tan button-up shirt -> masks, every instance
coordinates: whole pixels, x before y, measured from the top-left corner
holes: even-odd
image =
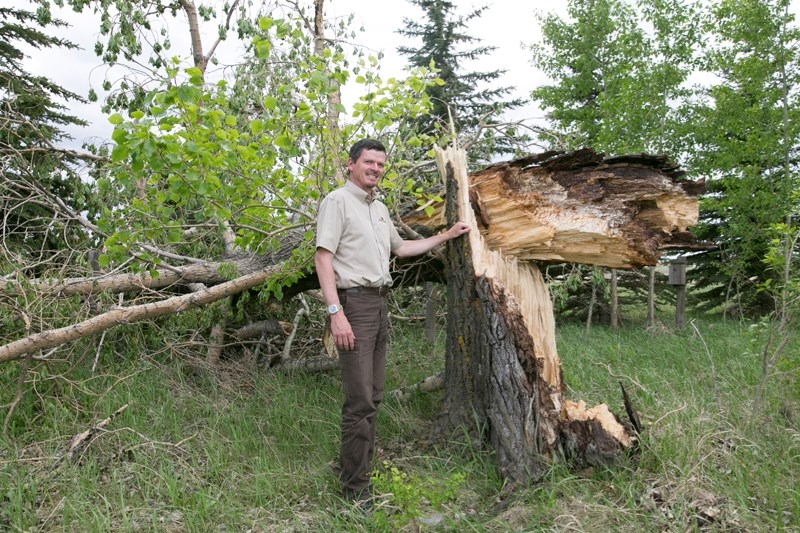
[[[333,253],[333,265],[337,288],[343,289],[359,286],[373,287],[388,286],[392,284],[389,268],[390,251],[395,250],[402,245],[403,241],[393,224],[386,206],[348,180],[345,186],[330,193],[323,201],[318,212],[316,245]]]

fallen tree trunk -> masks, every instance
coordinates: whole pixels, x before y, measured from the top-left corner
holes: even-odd
[[[229,296],[257,286],[263,283],[280,270],[280,265],[274,267],[248,274],[227,282],[189,294],[177,296],[160,301],[127,307],[117,307],[79,323],[60,328],[39,332],[9,343],[0,347],[0,364],[6,362],[18,359],[29,353],[54,347],[104,331],[119,324],[137,322],[202,306]]]
[[[430,376],[419,382],[396,389],[387,393],[385,397],[400,401],[405,401],[418,393],[428,393],[444,389],[445,383],[445,376],[444,371],[440,373]]]
[[[263,335],[278,335],[286,337],[293,331],[293,325],[287,322],[275,320],[265,320],[251,323],[230,332],[230,336],[238,341],[242,341],[261,337]]]
[[[43,296],[66,297],[76,295],[88,295],[106,292],[118,293],[167,288],[176,285],[186,285],[197,283],[212,285],[229,281],[230,277],[225,273],[232,270],[240,274],[248,274],[273,266],[266,264],[265,259],[254,256],[244,256],[226,261],[218,261],[200,262],[178,267],[160,268],[154,270],[137,273],[130,273],[61,279],[40,279],[30,280],[25,283]],[[18,287],[17,281],[0,279],[0,291],[14,292]]]
[[[437,164],[447,183],[446,216],[449,224],[461,219],[474,227],[467,238],[450,241],[447,252],[448,312],[445,382],[446,397],[444,413],[437,425],[437,433],[447,436],[465,426],[474,428],[476,420],[495,453],[497,465],[505,478],[517,482],[541,479],[551,463],[566,454],[578,464],[608,464],[633,444],[634,438],[603,405],[588,410],[580,403],[564,400],[561,367],[556,348],[552,306],[543,278],[534,264],[494,249],[477,229],[478,221],[471,202],[464,151],[452,149],[437,152]]]

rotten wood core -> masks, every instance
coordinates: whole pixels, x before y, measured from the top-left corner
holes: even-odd
[[[656,264],[662,249],[696,246],[687,230],[698,222],[698,195],[703,189],[702,182],[678,181],[683,174],[664,157],[644,155],[606,158],[590,149],[565,154],[553,152],[493,165],[468,176],[469,205],[487,247],[522,261],[570,262],[618,268],[635,268]],[[438,229],[446,226],[443,207],[440,203],[430,217],[419,211],[404,217],[404,222]]]

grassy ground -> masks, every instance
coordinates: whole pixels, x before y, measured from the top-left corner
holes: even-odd
[[[639,454],[613,469],[575,472],[556,465],[543,481],[531,487],[506,488],[493,467],[491,454],[475,443],[455,441],[444,447],[430,445],[428,437],[441,400],[441,393],[427,394],[405,403],[385,402],[380,413],[376,485],[387,495],[371,516],[364,516],[340,499],[334,466],[338,447],[340,388],[337,374],[276,374],[227,363],[223,371],[209,372],[186,358],[165,354],[154,342],[134,361],[120,353],[105,355],[94,373],[88,364],[61,376],[39,369],[28,378],[29,392],[14,414],[8,440],[0,443],[0,531],[584,531],[800,531],[800,351],[796,344],[787,350],[779,373],[771,378],[763,408],[757,415],[751,407],[759,374],[759,330],[737,322],[699,321],[678,333],[665,328],[647,333],[640,325],[629,325],[615,332],[598,325],[586,336],[581,326],[559,326],[558,338],[568,396],[592,404],[606,401],[614,412],[623,412],[618,382],[622,381],[636,403],[646,428]],[[443,338],[433,345],[423,339],[421,325],[395,321],[387,387],[409,384],[443,368]],[[124,406],[128,407],[72,460],[64,455],[72,438]],[[11,401],[18,366],[0,367],[1,402]],[[137,328],[128,327],[107,344],[139,346]]]

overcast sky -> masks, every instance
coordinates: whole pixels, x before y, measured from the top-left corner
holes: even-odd
[[[517,87],[515,95],[526,98],[530,90],[548,81],[530,63],[531,53],[522,45],[537,42],[541,36],[535,13],[554,12],[565,19],[567,0],[487,0],[477,3],[470,0],[453,0],[465,14],[482,5],[489,6],[480,20],[473,20],[466,33],[482,40],[480,44],[498,47],[492,54],[464,69],[470,71],[490,71],[499,69],[508,71],[498,84]],[[397,30],[404,27],[403,17],[422,19],[422,11],[405,0],[325,0],[326,20],[355,14],[355,29],[363,27],[363,32],[356,37],[356,43],[373,52],[382,51],[385,55],[380,67],[384,77],[401,75],[407,59],[395,51],[399,45],[417,46],[421,44],[397,34]],[[68,10],[56,10],[54,15],[72,25],[63,35],[82,47],[82,51],[67,51],[49,50],[44,53],[33,51],[25,63],[29,71],[47,76],[75,93],[86,95],[91,87],[98,91],[108,71],[92,51],[99,32],[99,19],[89,13],[76,14]],[[73,146],[78,147],[85,141],[98,142],[109,139],[112,129],[98,104],[70,104],[73,113],[89,121],[91,126],[81,129],[72,128],[67,131],[74,137]],[[185,19],[178,17],[171,25],[174,31],[172,52],[188,60],[190,53]],[[233,38],[220,45],[217,55],[225,63],[236,63],[242,54]],[[513,119],[540,119],[542,114],[533,104],[514,112]],[[0,6],[31,5],[29,0],[0,0]],[[204,28],[208,43],[216,32],[216,23],[209,23]],[[796,15],[800,10],[800,0],[792,0],[792,10]],[[114,79],[120,76],[112,73],[109,78]]]
[[[566,14],[566,0],[538,1],[527,2],[516,0],[488,0],[485,4],[464,0],[454,0],[466,13],[481,5],[490,5],[481,18],[472,22],[467,33],[483,40],[480,44],[498,47],[492,54],[468,67],[470,71],[487,71],[503,69],[508,71],[500,83],[504,86],[517,86],[517,96],[525,97],[541,77],[529,63],[530,52],[523,49],[522,44],[536,41],[540,34],[534,13],[536,9]],[[422,11],[404,0],[326,0],[326,18],[345,17],[353,12],[355,28],[363,27],[364,31],[356,39],[356,43],[371,51],[385,53],[380,67],[384,77],[401,75],[407,59],[395,53],[399,45],[418,46],[418,43],[398,35],[396,31],[404,26],[403,17],[421,19]],[[55,9],[54,15],[72,25],[63,35],[81,47],[82,51],[66,51],[50,50],[44,53],[32,51],[25,65],[31,72],[47,76],[74,92],[85,96],[91,87],[98,91],[108,71],[92,51],[98,35],[99,19],[89,13],[76,14],[67,9],[61,10]],[[72,144],[78,147],[85,141],[109,139],[112,129],[97,104],[79,105],[74,103],[69,105],[75,114],[91,122],[91,126],[86,128],[69,128],[69,133],[75,138]],[[173,38],[173,53],[190,58],[189,40],[183,40],[185,21],[180,19],[174,23],[178,38]],[[237,48],[232,38],[220,46],[219,55],[236,62]],[[517,112],[515,119],[530,118],[541,113],[531,107]],[[0,5],[8,6],[26,4],[30,5],[29,0],[0,0]],[[207,24],[208,35],[216,34],[216,24]]]

